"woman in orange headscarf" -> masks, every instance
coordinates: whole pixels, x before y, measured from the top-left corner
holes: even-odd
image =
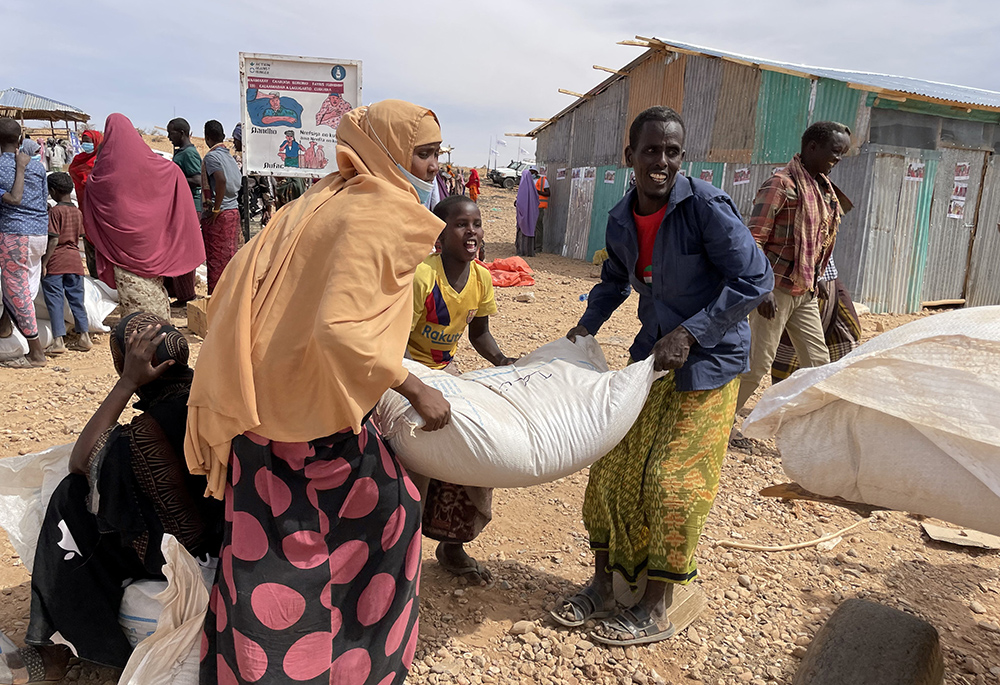
[[[209,308],[209,332],[200,352],[190,399],[185,452],[192,472],[208,474],[208,494],[225,499],[226,527],[221,564],[205,625],[201,682],[402,682],[412,661],[417,639],[417,587],[420,558],[420,508],[418,491],[371,424],[368,416],[383,393],[393,387],[408,397],[431,429],[446,425],[451,411],[442,395],[412,379],[401,365],[412,319],[412,277],[444,225],[423,206],[437,171],[440,128],[432,111],[402,101],[384,101],[346,113],[337,129],[337,170],[283,209],[231,261],[218,284]]]
[[[481,185],[480,177],[476,168],[471,166],[468,180],[465,184],[469,191],[470,197],[474,202],[478,202],[478,197],[480,193]]]

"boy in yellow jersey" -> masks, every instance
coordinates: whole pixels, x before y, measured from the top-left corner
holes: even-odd
[[[452,362],[458,342],[468,327],[471,346],[484,358],[497,366],[509,365],[516,361],[502,353],[489,329],[489,316],[497,311],[490,272],[474,261],[483,243],[482,219],[478,206],[466,196],[449,196],[436,205],[433,212],[446,223],[439,240],[440,250],[426,259],[417,269],[414,278],[414,316],[406,355],[431,368],[458,373]],[[472,541],[491,520],[492,489],[457,485],[431,479],[424,502],[423,533],[440,542],[436,554],[439,563],[452,573],[467,577],[472,583],[487,584],[493,579],[488,570],[465,552],[464,543]]]

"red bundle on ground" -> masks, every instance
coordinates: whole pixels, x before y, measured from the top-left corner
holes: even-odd
[[[520,257],[514,256],[507,258],[494,260],[489,264],[483,264],[491,273],[493,285],[497,287],[530,286],[535,284],[530,266]]]

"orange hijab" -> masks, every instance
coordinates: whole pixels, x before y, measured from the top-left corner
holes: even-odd
[[[231,439],[248,431],[279,442],[302,442],[324,437],[348,428],[359,433],[363,419],[385,391],[407,378],[402,362],[412,319],[412,276],[443,228],[443,223],[421,205],[413,188],[394,162],[401,162],[409,170],[415,147],[442,140],[435,113],[407,102],[388,100],[346,113],[337,130],[337,172],[326,177],[297,200],[283,207],[257,236],[238,252],[222,275],[209,306],[209,331],[200,352],[190,395],[185,452],[191,473],[208,474],[208,494],[223,498]]]

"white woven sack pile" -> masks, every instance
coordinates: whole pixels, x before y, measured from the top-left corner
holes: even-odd
[[[831,365],[797,371],[792,377],[768,389],[744,425],[744,435],[761,439],[776,436],[785,473],[807,490],[823,495],[931,516],[989,533],[1000,534],[1000,307],[980,307],[948,312],[924,318],[883,334]]]

